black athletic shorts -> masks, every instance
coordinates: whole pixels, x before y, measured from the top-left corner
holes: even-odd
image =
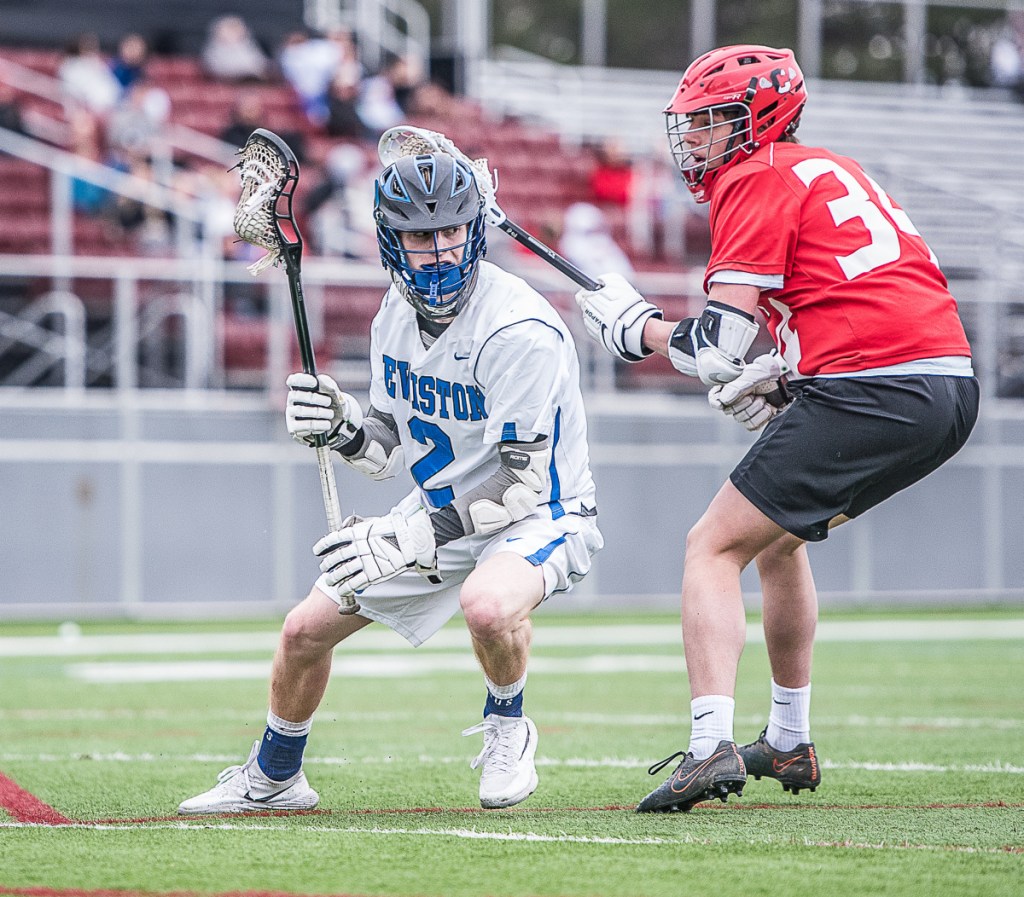
[[[975,377],[916,375],[910,376],[846,378],[813,378],[790,385],[796,398],[784,412],[774,417],[729,477],[738,490],[760,510],[787,531],[809,542],[827,538],[829,522],[840,513],[853,518],[931,473],[963,447],[978,417],[979,387]]]

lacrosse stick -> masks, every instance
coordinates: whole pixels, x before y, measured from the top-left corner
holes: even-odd
[[[483,198],[488,223],[497,227],[582,287],[591,291],[599,289],[603,285],[591,278],[562,256],[508,219],[496,200],[497,182],[497,172],[489,169],[485,158],[472,160],[459,150],[451,140],[441,133],[407,125],[403,125],[388,129],[379,140],[378,151],[381,162],[387,166],[405,156],[439,152],[449,155],[468,165],[474,173],[478,188]]]
[[[241,195],[235,210],[233,223],[236,234],[244,241],[267,250],[267,254],[248,268],[254,276],[283,261],[288,279],[294,321],[303,371],[316,377],[315,358],[306,315],[301,277],[302,239],[293,214],[292,201],[299,177],[299,167],[296,157],[286,142],[269,130],[255,129],[240,152]],[[315,440],[320,479],[329,529],[332,533],[342,527],[340,502],[326,434],[318,434]],[[339,610],[344,614],[354,613],[360,609],[353,596],[342,595]]]

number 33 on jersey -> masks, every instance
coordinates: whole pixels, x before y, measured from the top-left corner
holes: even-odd
[[[710,213],[714,250],[705,277],[724,270],[746,272],[782,285],[762,292],[759,305],[767,318],[770,333],[791,369],[800,377],[868,370],[922,358],[970,354],[953,298],[934,256],[908,217],[855,162],[822,149],[791,143],[773,143],[755,152],[748,161],[725,172],[712,197]]]

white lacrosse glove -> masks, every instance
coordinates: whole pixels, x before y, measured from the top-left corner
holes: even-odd
[[[782,378],[789,370],[778,354],[774,351],[758,357],[746,364],[738,377],[726,384],[713,386],[708,395],[709,404],[713,408],[731,416],[751,432],[759,430],[763,427],[788,404],[789,396]]]
[[[349,517],[342,528],[323,537],[313,547],[314,553],[321,558],[320,569],[326,576],[326,582],[343,593],[353,594],[375,584],[387,581],[408,570],[414,570],[433,583],[441,582],[437,564],[435,534],[428,513],[421,505],[408,515],[396,508],[386,516],[367,518]]]
[[[341,391],[336,382],[326,374],[313,375],[305,373],[292,373],[285,382],[289,389],[286,407],[287,432],[296,440],[312,448],[318,435],[327,435],[327,445],[333,448],[349,442],[357,433],[363,424],[363,415],[360,405],[354,397]]]
[[[576,293],[575,298],[583,313],[584,324],[589,335],[604,346],[607,351],[617,358],[629,362],[638,362],[652,353],[642,346],[642,337],[645,324],[652,317],[663,318],[663,312],[656,306],[648,302],[620,274],[610,273],[601,276],[602,288],[594,291],[582,289]]]

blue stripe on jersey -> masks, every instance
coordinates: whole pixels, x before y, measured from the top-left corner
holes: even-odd
[[[514,422],[504,422],[501,437],[501,442],[519,441],[517,436],[516,425]]]
[[[561,409],[557,408],[555,418],[553,439],[549,469],[551,484],[551,492],[548,504],[552,515],[552,519],[560,519],[566,512],[560,502],[561,495],[560,484],[556,462],[556,452],[560,437],[560,425]]]
[[[536,552],[524,558],[535,566],[539,566],[551,555],[554,550],[566,541],[566,537],[564,534],[543,547]]]

